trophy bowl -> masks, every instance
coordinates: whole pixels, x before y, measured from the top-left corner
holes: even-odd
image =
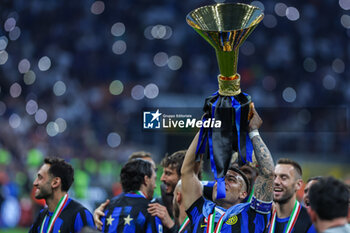
[[[199,157],[199,153],[205,153],[210,160],[212,172],[218,183],[217,199],[225,197],[225,190],[224,177],[230,164],[232,154],[237,152],[240,156],[238,161],[241,166],[247,162],[252,162],[252,144],[248,134],[248,117],[250,108],[251,98],[248,94],[241,92],[240,85],[240,76],[237,72],[237,67],[239,48],[263,18],[264,14],[258,7],[240,3],[224,3],[200,7],[190,12],[186,18],[187,23],[209,43],[215,50],[220,72],[217,78],[219,86],[219,90],[205,100],[203,120],[213,119],[221,121],[221,128],[201,128],[196,152]]]
[[[237,73],[237,67],[239,48],[263,18],[264,14],[258,7],[240,3],[221,3],[223,4],[218,4],[200,7],[190,12],[186,18],[187,23],[209,43],[215,50],[220,72],[218,79],[219,83],[219,94],[227,96],[234,96],[240,94],[240,77]]]

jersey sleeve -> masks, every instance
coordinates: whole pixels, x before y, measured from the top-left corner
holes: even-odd
[[[202,195],[201,197],[194,202],[186,212],[191,222],[191,224],[195,223],[199,221],[202,215],[202,211],[205,200],[204,199]]]
[[[170,228],[168,228],[164,226],[164,233],[178,233],[179,229],[179,225],[178,227],[175,223],[174,226]]]
[[[29,231],[29,233],[38,233],[40,230],[41,224],[43,220],[43,216],[47,213],[47,210],[46,209],[42,209],[37,216],[34,223],[32,225]]]
[[[163,233],[163,226],[161,220],[157,217],[150,216],[148,219],[146,229],[146,233]]]
[[[83,227],[89,227],[95,229],[93,218],[91,212],[84,208],[79,211],[78,212],[75,219],[74,226],[74,232],[80,232]]]
[[[212,198],[213,187],[215,183],[215,181],[201,181],[201,182],[203,189],[203,194],[204,198],[208,200],[213,201]]]
[[[317,233],[317,232],[313,224],[312,224],[310,228],[308,229],[307,233]]]
[[[37,225],[38,217],[35,222],[31,225],[29,232],[30,233],[34,233],[39,232],[38,227],[38,223]]]
[[[39,232],[38,228],[38,224],[35,222],[34,222],[31,227],[29,231],[29,233],[35,233]]]

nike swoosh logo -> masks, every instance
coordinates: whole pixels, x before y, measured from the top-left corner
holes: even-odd
[[[200,227],[203,228],[201,227],[206,227],[208,225],[206,224],[203,225],[202,223]]]

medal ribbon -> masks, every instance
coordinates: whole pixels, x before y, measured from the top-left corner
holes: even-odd
[[[135,194],[140,195],[147,199],[146,195],[141,191],[136,191],[131,193]]]
[[[68,194],[65,194],[60,200],[54,211],[51,219],[47,228],[47,229],[46,233],[50,233],[54,226],[55,222],[62,211],[64,207],[68,200]],[[46,215],[41,226],[40,233],[43,233],[44,231],[44,226],[47,216],[48,215]]]
[[[223,214],[220,218],[217,224],[214,232],[217,233],[221,232],[221,229],[224,222],[223,218],[225,214]]]
[[[190,220],[188,217],[189,216],[187,216],[180,227],[179,231],[177,232],[180,233],[184,228],[185,230],[185,227],[189,224]]]
[[[222,226],[224,222],[224,219],[225,213],[221,216],[215,228],[214,229],[215,222],[215,218],[216,210],[214,207],[214,212],[208,216],[207,230],[206,233],[219,233],[221,230]]]
[[[252,199],[254,192],[255,186],[253,185],[251,192],[248,198],[247,203],[250,203]]]
[[[289,219],[285,230],[285,233],[290,233],[292,230],[297,220],[298,216],[300,212],[300,205],[298,201],[296,199],[296,201]],[[275,229],[276,215],[276,210],[274,210],[271,221],[270,229],[269,233],[274,233]]]
[[[214,207],[214,212],[208,216],[207,230],[206,233],[212,233],[214,229],[215,221],[215,217],[216,211]]]

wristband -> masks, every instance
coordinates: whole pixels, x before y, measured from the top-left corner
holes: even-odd
[[[260,135],[258,129],[256,129],[252,130],[250,133],[249,131],[249,135],[250,139],[251,139],[256,136]]]

